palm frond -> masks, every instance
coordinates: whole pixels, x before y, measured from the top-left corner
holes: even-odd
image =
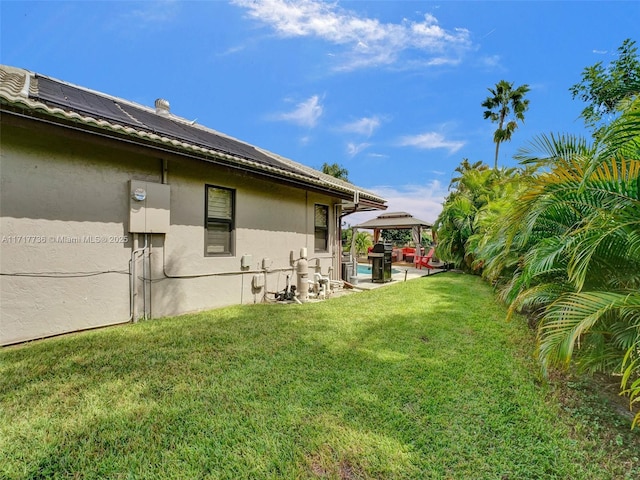
[[[609,313],[614,312],[617,318],[623,318],[627,315],[636,315],[640,310],[640,292],[624,292],[624,293],[600,291],[596,292],[577,292],[564,294],[547,308],[539,328],[538,341],[539,356],[545,369],[551,364],[568,364],[572,357],[576,345],[596,324],[604,319]]]
[[[622,366],[621,394],[629,396],[630,408],[636,403],[640,401],[640,338],[634,344],[628,348],[623,359]],[[640,423],[640,411],[633,420],[632,427],[633,428]]]
[[[527,288],[522,288],[523,282],[521,277],[520,281],[516,281],[511,284],[511,291],[505,292],[507,297],[512,298],[510,304],[507,315],[507,319],[510,319],[514,313],[538,312],[541,316],[545,309],[549,304],[554,302],[563,295],[571,291],[571,287],[568,283],[559,281],[540,283],[534,286]]]
[[[533,165],[539,168],[545,168],[553,167],[560,160],[569,160],[578,156],[588,158],[594,153],[594,147],[584,138],[579,136],[568,134],[557,134],[551,133],[548,135],[543,134],[537,136],[527,144],[519,149],[514,156],[515,159],[525,166]]]

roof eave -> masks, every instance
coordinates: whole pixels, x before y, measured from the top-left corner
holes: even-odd
[[[84,132],[108,137],[146,147],[170,151],[204,161],[222,163],[228,167],[246,171],[278,181],[295,184],[298,188],[308,188],[337,197],[344,201],[359,199],[362,208],[373,210],[386,210],[385,200],[375,194],[273,153],[257,147],[251,146],[282,163],[289,170],[200,145],[192,144],[187,141],[162,135],[140,128],[125,125],[93,115],[46,104],[38,99],[37,86],[32,80],[38,74],[18,68],[1,65],[3,76],[0,85],[0,108],[3,112]],[[128,102],[99,92],[93,92],[108,98]],[[66,83],[52,78],[55,82]]]
[[[148,132],[118,125],[108,121],[80,115],[75,112],[67,112],[58,108],[52,109],[45,105],[34,105],[32,100],[21,98],[11,102],[0,94],[0,109],[3,113],[26,117],[36,121],[51,123],[66,128],[70,128],[92,134],[97,134],[119,140],[126,139],[130,142],[144,147],[159,148],[208,162],[221,163],[228,167],[242,170],[277,181],[293,184],[299,188],[307,187],[319,192],[331,195],[344,200],[352,199],[357,191],[369,210],[383,210],[387,208],[384,200],[354,186],[350,188],[344,185],[310,177],[256,162],[240,157]]]

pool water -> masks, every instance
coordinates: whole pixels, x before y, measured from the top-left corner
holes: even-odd
[[[371,275],[371,266],[369,265],[362,264],[358,264],[357,269],[357,275],[363,275],[361,276]],[[392,268],[391,273],[393,274],[400,273],[400,270],[398,270],[394,268]]]

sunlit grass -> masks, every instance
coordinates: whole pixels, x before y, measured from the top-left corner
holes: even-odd
[[[557,394],[541,381],[532,355],[533,338],[522,322],[505,323],[505,310],[494,302],[490,289],[477,278],[447,273],[315,304],[236,307],[55,338],[0,351],[0,477],[13,478],[376,478],[526,479],[533,478],[593,479],[633,478],[640,473],[640,435],[621,424],[614,436],[623,445],[610,445],[579,434],[590,427],[590,418],[572,415],[555,400]]]

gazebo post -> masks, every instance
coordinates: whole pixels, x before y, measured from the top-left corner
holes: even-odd
[[[414,256],[414,263],[421,255],[421,226],[419,225],[414,225],[412,228],[412,235],[416,250]]]
[[[357,276],[357,257],[356,240],[357,232],[358,230],[356,226],[352,226],[352,235],[350,253],[352,262],[351,267],[351,273],[347,281],[351,283],[351,277]]]

